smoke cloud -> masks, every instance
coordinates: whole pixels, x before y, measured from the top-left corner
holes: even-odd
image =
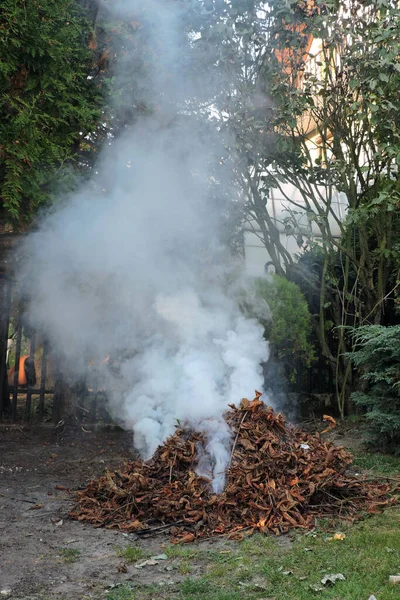
[[[268,347],[258,322],[243,315],[238,304],[233,274],[237,269],[221,241],[224,236],[221,206],[209,187],[219,161],[222,136],[211,138],[199,124],[199,114],[194,118],[181,107],[198,86],[202,74],[196,73],[191,80],[176,67],[182,47],[182,3],[157,0],[142,2],[127,0],[113,6],[119,17],[151,21],[150,33],[161,53],[155,53],[163,64],[149,64],[146,82],[139,91],[157,98],[157,110],[138,122],[103,150],[92,178],[74,195],[61,202],[43,220],[38,230],[27,238],[24,249],[26,258],[21,273],[21,282],[29,282],[30,322],[45,334],[69,371],[77,378],[85,374],[89,360],[96,361],[107,388],[111,414],[134,431],[134,444],[144,458],[149,458],[180,421],[206,432],[206,442],[198,470],[213,478],[215,491],[221,491],[230,454],[231,434],[222,416],[228,404],[237,402],[263,386],[261,363],[268,359]],[[230,190],[229,174],[221,166],[219,187],[224,195]],[[174,115],[165,127],[165,115]]]

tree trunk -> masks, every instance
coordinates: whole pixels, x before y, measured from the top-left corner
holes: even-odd
[[[12,287],[10,260],[12,250],[18,238],[17,235],[4,233],[0,235],[0,419],[4,416],[10,416],[11,410],[11,406],[7,374],[7,365],[6,361],[7,355],[8,331],[11,303],[11,285]]]

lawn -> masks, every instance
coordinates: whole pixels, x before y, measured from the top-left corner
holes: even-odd
[[[368,600],[372,594],[379,600],[400,600],[400,585],[389,584],[389,576],[400,573],[400,507],[393,507],[379,515],[369,516],[356,524],[342,523],[317,522],[314,532],[296,533],[289,537],[278,539],[271,536],[255,535],[222,550],[203,545],[167,546],[164,550],[169,559],[165,562],[182,575],[188,575],[183,581],[166,587],[152,584],[135,587],[126,584],[109,591],[106,595],[107,600],[149,600],[153,599],[200,600],[306,600],[315,598],[342,600]],[[366,471],[372,476],[377,475],[394,478],[400,474],[400,459],[377,454],[358,453],[355,458],[355,469]],[[324,575],[341,574],[345,579],[324,586],[321,582]],[[143,555],[138,548],[126,553],[127,561]],[[344,533],[343,539],[331,539],[335,533]]]

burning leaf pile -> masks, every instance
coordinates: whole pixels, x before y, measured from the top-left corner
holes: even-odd
[[[222,494],[213,494],[210,480],[196,474],[197,450],[205,441],[204,434],[180,428],[156,452],[152,459],[146,462],[138,460],[125,464],[115,472],[108,471],[77,494],[77,505],[71,514],[72,518],[92,523],[96,526],[117,527],[127,531],[144,532],[169,527],[174,541],[189,541],[218,534],[228,534],[235,538],[254,531],[284,533],[293,528],[311,528],[316,517],[337,516],[353,518],[364,511],[373,512],[396,502],[393,486],[387,482],[372,482],[348,475],[346,471],[352,456],[343,449],[322,440],[319,434],[311,435],[297,428],[286,425],[284,418],[265,405],[258,394],[253,401],[243,400],[239,408],[232,406],[225,417],[233,432],[232,453],[226,476],[226,487]]]

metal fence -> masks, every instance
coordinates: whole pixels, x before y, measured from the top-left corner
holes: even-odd
[[[0,329],[0,420],[8,422],[37,422],[48,421],[56,424],[62,419],[68,417],[71,423],[80,424],[102,421],[108,424],[111,420],[106,408],[107,399],[105,390],[97,384],[95,374],[91,378],[90,387],[83,378],[78,382],[69,382],[62,372],[49,343],[40,332],[34,330],[29,326],[25,317],[25,303],[19,296],[15,283],[11,277],[3,274],[0,278],[0,304],[1,308]]]
[[[33,419],[41,420],[45,418],[46,401],[51,400],[52,408],[55,408],[55,386],[48,376],[49,344],[43,339],[38,345],[38,334],[24,325],[23,310],[23,301],[17,297],[14,283],[11,277],[3,275],[1,279],[0,292],[0,301],[2,310],[0,328],[0,418],[5,419],[29,421]]]

